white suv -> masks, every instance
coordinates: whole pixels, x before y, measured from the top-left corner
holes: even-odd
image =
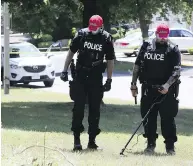
[[[193,47],[193,32],[190,31],[190,30],[182,28],[170,28],[170,30],[169,39],[179,47],[180,51],[185,52],[187,52],[188,49]]]
[[[55,69],[50,59],[41,52],[33,44],[26,42],[20,42],[16,43],[10,43],[10,63],[9,61],[10,67],[10,77],[9,75],[10,81],[10,85],[12,85],[17,83],[21,83],[28,84],[31,82],[43,82],[46,87],[50,87],[53,85],[55,78]],[[4,55],[1,57],[4,58]],[[3,50],[3,45],[2,48]]]
[[[137,55],[138,51],[138,50],[142,44],[142,36],[141,31],[137,31],[137,32],[132,33],[123,38],[119,39],[116,40],[114,44],[116,53],[117,52],[123,52],[125,55],[130,56],[133,54]],[[182,28],[170,28],[169,40],[173,43],[176,44],[181,52],[187,52],[188,50],[188,49],[193,47],[193,32],[190,31],[190,30]],[[149,29],[148,33],[149,37],[149,40],[147,41],[151,42],[153,38],[155,38],[156,35],[155,34],[156,29]]]
[[[190,31],[190,30],[183,28],[170,28],[169,39],[172,43],[176,44],[181,52],[187,52],[189,48],[192,48],[193,46],[193,32]],[[149,30],[149,32],[153,32],[152,33],[155,38],[155,29],[151,29],[153,30]]]

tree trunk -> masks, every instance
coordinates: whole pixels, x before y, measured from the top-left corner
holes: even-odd
[[[104,16],[104,27],[106,31],[110,32],[110,26],[111,28],[110,23],[110,19],[109,12],[107,9],[106,12]]]
[[[83,12],[83,26],[84,28],[88,27],[88,23],[91,16],[95,14],[96,14],[97,10],[97,6],[96,3],[97,5],[96,1],[98,0],[83,0],[84,9]]]
[[[139,2],[139,0],[136,0],[138,14],[139,24],[140,22],[140,27],[142,34],[143,41],[145,38],[148,38],[148,34],[149,26],[150,21],[146,19],[145,18],[145,14],[146,14],[144,10],[143,10],[144,8],[143,3]]]
[[[148,38],[149,22],[150,21],[145,20],[143,17],[143,15],[139,17],[140,28],[141,30],[143,39]]]
[[[109,6],[105,4],[97,4],[98,6],[97,5],[97,10],[99,14],[103,19],[104,23],[104,29],[109,32],[110,32],[110,17]]]

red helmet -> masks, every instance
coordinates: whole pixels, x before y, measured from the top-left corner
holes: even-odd
[[[97,15],[93,15],[89,20],[89,26],[88,27],[89,31],[96,33],[97,32],[102,28],[103,24],[103,20],[101,16]]]
[[[164,39],[168,38],[169,32],[170,32],[169,27],[165,24],[159,24],[161,25],[157,26],[156,33],[159,38]]]

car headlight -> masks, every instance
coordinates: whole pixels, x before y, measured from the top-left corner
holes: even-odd
[[[53,66],[52,65],[52,63],[50,63],[46,66],[49,67]]]
[[[16,69],[21,68],[21,67],[15,64],[10,64],[10,68],[12,69]]]

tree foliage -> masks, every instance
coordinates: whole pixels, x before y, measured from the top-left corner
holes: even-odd
[[[140,27],[142,32],[143,39],[144,38],[148,37],[148,33],[149,25],[150,24],[154,14],[159,13],[165,17],[167,13],[168,15],[169,10],[176,14],[179,13],[183,13],[187,21],[191,22],[190,21],[191,18],[193,5],[191,4],[193,3],[192,0],[161,0],[163,1],[157,0],[128,0],[123,0],[123,1],[120,5],[117,14],[114,14],[119,18],[123,17],[123,16],[140,23]]]
[[[193,0],[130,0],[64,0],[16,0],[4,0],[1,2],[9,2],[10,6],[10,10],[13,16],[12,23],[12,27],[16,30],[20,32],[27,32],[31,34],[51,34],[54,40],[71,37],[71,27],[77,27],[81,28],[83,27],[87,27],[89,18],[94,14],[98,14],[102,16],[104,20],[105,29],[108,30],[110,29],[110,25],[118,21],[129,21],[139,22],[142,33],[144,38],[148,36],[148,28],[154,14],[159,13],[165,18],[169,10],[175,13],[182,13],[189,24],[191,22],[191,18],[193,9]]]
[[[47,0],[42,3],[36,4],[30,3],[34,1],[27,1],[25,2],[25,6],[23,6],[23,0],[19,1],[11,1],[13,0],[7,2],[9,2],[10,11],[12,15],[12,28],[16,31],[20,32],[29,33],[33,36],[41,36],[41,34],[49,34],[53,36],[53,40],[58,40],[64,38],[70,38],[71,36],[71,27],[76,26],[80,26],[81,22],[82,22],[81,18],[82,18],[80,10],[78,1],[74,0],[61,0],[57,1],[51,0]],[[33,6],[29,8],[28,9],[29,5],[29,4]]]

